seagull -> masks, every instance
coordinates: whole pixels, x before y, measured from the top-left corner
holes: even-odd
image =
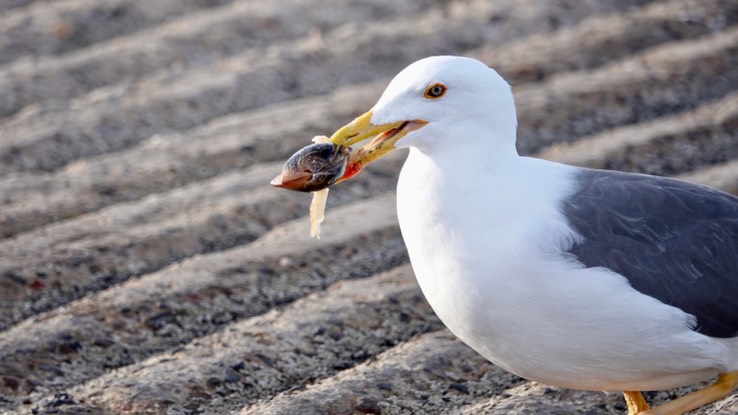
[[[681,414],[725,397],[738,387],[738,198],[714,189],[664,177],[576,167],[519,155],[516,149],[517,118],[511,87],[497,72],[476,59],[440,55],[419,60],[397,74],[373,108],[336,132],[329,141],[347,147],[373,137],[366,145],[351,155],[341,182],[357,174],[366,165],[397,148],[409,148],[409,155],[399,177],[396,206],[402,233],[417,280],[430,305],[451,332],[494,364],[529,380],[564,388],[623,392],[629,414]],[[671,389],[716,378],[713,384],[651,409],[639,391]]]

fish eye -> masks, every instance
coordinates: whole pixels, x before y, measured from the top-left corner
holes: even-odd
[[[430,99],[437,99],[441,97],[445,94],[447,89],[445,85],[441,83],[434,83],[426,89],[425,94],[424,92],[424,97]]]

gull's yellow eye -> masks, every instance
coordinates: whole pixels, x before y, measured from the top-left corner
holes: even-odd
[[[435,83],[427,88],[424,94],[424,97],[430,99],[437,99],[441,97],[445,94],[447,89],[445,85],[441,83]]]

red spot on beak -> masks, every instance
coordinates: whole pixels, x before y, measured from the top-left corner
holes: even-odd
[[[349,163],[346,168],[345,172],[340,181],[346,180],[351,178],[356,175],[362,170],[364,166],[358,163]]]

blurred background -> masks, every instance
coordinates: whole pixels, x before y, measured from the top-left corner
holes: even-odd
[[[570,391],[528,383],[491,365],[452,337],[435,318],[414,281],[394,215],[394,187],[404,156],[400,151],[332,190],[322,240],[308,238],[308,195],[269,188],[286,158],[316,135],[328,134],[371,107],[393,75],[418,58],[442,53],[476,57],[498,70],[513,86],[519,114],[519,152],[578,165],[669,175],[738,193],[738,3],[734,0],[467,0],[340,0],[1,0],[0,5],[0,413],[69,414],[125,413],[362,414],[425,413],[492,414],[625,413],[620,395]],[[696,413],[738,413],[737,396]],[[685,391],[650,393],[655,404]]]

